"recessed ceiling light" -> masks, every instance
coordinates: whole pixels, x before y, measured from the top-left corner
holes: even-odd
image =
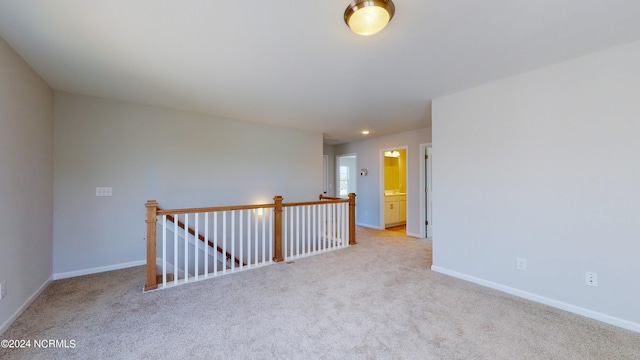
[[[367,135],[370,133],[368,130],[364,130],[363,132],[362,130],[362,134]]]

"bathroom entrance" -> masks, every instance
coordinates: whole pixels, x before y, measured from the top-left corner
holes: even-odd
[[[381,151],[382,165],[383,170],[381,174],[383,178],[381,182],[382,187],[383,219],[384,228],[406,233],[406,211],[407,207],[406,202],[407,176],[407,147],[400,147],[402,148],[385,149]]]

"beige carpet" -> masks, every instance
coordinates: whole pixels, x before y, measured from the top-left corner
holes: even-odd
[[[430,271],[431,245],[429,241],[410,238],[394,232],[358,229],[359,244],[346,249],[244,272],[161,291],[143,294],[144,271],[141,267],[57,281],[47,289],[0,339],[76,340],[74,349],[0,349],[1,359],[367,359],[640,359],[640,334],[635,333],[531,302]]]

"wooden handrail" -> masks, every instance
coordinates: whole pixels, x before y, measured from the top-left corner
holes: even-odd
[[[332,197],[326,196],[322,194],[319,195],[319,200],[343,200],[348,201],[348,199],[337,197]]]
[[[313,205],[323,205],[329,203],[348,203],[349,199],[336,198],[335,200],[325,201],[318,201],[304,202],[284,203],[281,205],[284,207],[302,206]]]
[[[198,239],[204,243],[206,241],[209,246],[214,247],[214,245],[210,240],[206,240],[203,234],[198,234]],[[224,252],[222,248],[220,246],[216,246],[216,250],[221,253],[225,253],[227,258],[232,258],[232,255],[228,252]],[[190,227],[189,227],[187,231],[193,236],[195,237],[195,230]],[[179,220],[178,221],[178,227],[179,227],[184,230],[185,228],[185,224]],[[172,222],[175,222],[174,216],[170,215],[166,215],[168,220]],[[240,260],[236,257],[235,259],[234,257],[235,263],[240,264]],[[246,266],[247,264],[243,262],[243,266]]]
[[[170,215],[191,213],[212,212],[228,211],[243,210],[258,209],[265,208],[275,208],[275,204],[259,204],[257,205],[243,205],[231,206],[211,207],[195,208],[173,209],[166,210],[162,209],[158,209],[157,215]]]

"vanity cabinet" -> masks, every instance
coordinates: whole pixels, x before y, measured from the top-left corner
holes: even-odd
[[[406,222],[406,194],[401,194],[397,195],[385,195],[384,210],[385,227],[387,227],[405,224]]]

